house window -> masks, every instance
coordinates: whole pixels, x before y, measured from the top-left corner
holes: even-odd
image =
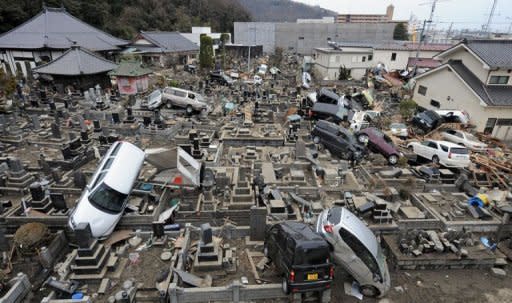
[[[420,85],[418,89],[418,94],[420,94],[424,96],[426,95],[427,91],[427,87]]]
[[[432,99],[430,102],[430,105],[437,108],[440,108],[440,103],[437,101]]]
[[[392,53],[391,56],[391,61],[396,61],[397,53]]]
[[[496,124],[497,119],[495,118],[488,118],[484,129],[484,133],[487,134],[492,134],[494,128]]]
[[[299,37],[298,40],[304,40],[304,37]]]
[[[489,82],[489,84],[494,84],[503,85],[508,84],[509,78],[509,76],[491,76]]]
[[[368,61],[372,61],[373,57],[373,55],[368,55]]]
[[[366,60],[366,56],[363,56],[362,58],[362,62],[365,62]]]

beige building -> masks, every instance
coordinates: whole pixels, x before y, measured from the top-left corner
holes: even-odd
[[[405,70],[408,66],[411,58],[415,58],[418,47],[418,43],[413,43],[406,41],[392,41],[383,43],[332,43],[330,48],[318,48],[314,49],[315,71],[320,78],[328,80],[336,80],[339,73],[340,65],[350,70],[351,78],[358,80],[364,76],[368,68],[374,67],[380,64],[384,64],[389,71],[394,70]],[[441,51],[448,49],[452,45],[442,44],[429,44],[421,46],[419,58],[431,59]]]
[[[435,56],[444,64],[415,78],[417,82],[414,91],[413,97],[419,106],[428,109],[452,109],[465,110],[470,116],[472,124],[476,125],[476,130],[489,134],[497,138],[508,141],[512,141],[512,40],[466,40]]]
[[[372,23],[391,22],[393,21],[394,7],[393,5],[389,5],[386,10],[386,14],[383,15],[379,14],[339,14],[336,19],[336,23]]]

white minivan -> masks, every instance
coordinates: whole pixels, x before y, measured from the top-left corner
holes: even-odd
[[[204,97],[197,93],[190,91],[174,87],[167,87],[163,89],[162,98],[162,102],[165,102],[168,108],[174,106],[178,107],[185,108],[188,114],[192,114],[193,111],[208,111],[208,106],[205,102]]]
[[[408,150],[423,158],[430,160],[435,164],[440,164],[447,167],[465,168],[469,166],[471,161],[470,160],[469,150],[463,146],[451,142],[445,141],[427,140],[422,142],[412,142],[407,145]]]
[[[84,190],[76,206],[69,216],[69,226],[74,230],[79,223],[89,223],[93,238],[105,237],[111,234],[122,216],[125,208],[127,204],[129,195],[142,167],[145,157],[144,151],[132,144],[127,142],[118,141],[113,144],[107,152],[101,161],[91,180]]]

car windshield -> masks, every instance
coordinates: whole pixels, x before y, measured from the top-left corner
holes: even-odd
[[[339,233],[344,242],[349,246],[356,256],[360,258],[364,264],[368,267],[371,272],[380,276],[381,276],[380,268],[379,267],[377,261],[371,253],[361,241],[354,235],[350,232],[343,228],[341,228]]]
[[[460,148],[454,147],[456,148],[451,148],[450,151],[451,153],[456,154],[460,154],[465,155],[469,154],[469,153],[468,149],[464,148]]]
[[[310,249],[302,248],[297,248],[297,250],[294,259],[294,264],[299,265],[314,265],[325,264],[329,259],[329,250],[325,247],[320,247],[316,248],[308,248]]]
[[[102,184],[97,187],[95,191],[90,194],[88,198],[92,205],[106,212],[111,213],[118,213],[122,212],[124,202],[128,195],[119,192],[113,189],[103,182]]]

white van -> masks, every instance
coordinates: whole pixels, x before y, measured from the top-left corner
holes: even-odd
[[[105,237],[111,234],[122,216],[128,201],[128,197],[138,176],[144,161],[145,153],[140,149],[131,143],[118,141],[113,144],[104,156],[91,180],[84,190],[76,206],[69,216],[69,226],[74,230],[79,223],[89,223],[93,237]]]
[[[205,98],[199,94],[194,92],[178,88],[172,87],[167,87],[163,89],[162,98],[164,103],[165,102],[168,108],[174,106],[184,108],[186,109],[188,114],[190,114],[194,111],[208,111],[208,106],[205,102]]]

